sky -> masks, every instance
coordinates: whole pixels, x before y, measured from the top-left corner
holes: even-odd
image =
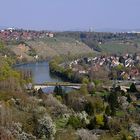
[[[13,27],[26,29],[30,29],[43,30],[43,29],[50,30],[86,30],[91,27],[96,30],[97,29],[103,29],[107,28],[112,29],[140,29],[140,0],[0,0],[0,27]]]

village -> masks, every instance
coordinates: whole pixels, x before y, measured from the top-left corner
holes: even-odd
[[[91,73],[95,73],[98,72],[98,73],[103,70],[103,71],[108,73],[108,78],[111,80],[115,79],[118,80],[132,80],[134,81],[139,79],[140,73],[139,65],[140,59],[140,55],[136,54],[127,54],[123,55],[118,55],[100,56],[88,58],[87,57],[80,59],[79,59],[72,61],[68,64],[65,64],[65,67],[69,67],[73,72],[77,72],[82,75],[87,75],[90,77],[91,77]],[[116,71],[116,73],[115,74],[112,72]]]
[[[54,36],[55,35],[51,32],[47,31],[40,31],[26,30],[18,29],[10,28],[6,28],[8,29],[4,29],[0,30],[0,38],[5,41],[14,41],[27,40],[31,40],[41,38],[39,39],[46,37],[48,37],[53,38]]]

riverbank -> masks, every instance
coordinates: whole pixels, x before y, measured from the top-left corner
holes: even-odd
[[[82,75],[78,73],[74,72],[73,72],[71,68],[67,68],[63,66],[60,65],[57,61],[53,60],[49,63],[50,71],[50,73],[53,75],[55,75],[62,78],[63,80],[68,82],[75,83],[82,83],[83,81],[87,76],[86,75]]]

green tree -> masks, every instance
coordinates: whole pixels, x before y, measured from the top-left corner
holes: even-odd
[[[94,107],[92,103],[90,102],[88,102],[85,106],[85,110],[89,115],[93,115],[94,113]]]
[[[38,90],[38,94],[41,99],[43,94],[44,93],[42,89],[41,88]]]
[[[116,94],[119,94],[115,92],[111,92],[108,99],[108,102],[110,106],[111,111],[111,115],[114,116],[116,114],[116,110],[118,107],[118,95]]]
[[[104,120],[104,124],[103,129],[109,129],[109,124],[108,117],[105,115],[103,116],[104,118],[103,122]]]
[[[85,77],[82,79],[82,83],[84,84],[88,84],[89,83],[89,79]]]
[[[21,86],[22,82],[20,73],[16,72],[18,71],[13,70],[10,64],[10,63],[9,59],[5,59],[1,57],[0,56],[1,61],[0,62],[0,89],[5,89],[13,91],[18,90],[18,91],[20,90],[21,92]]]
[[[83,84],[80,89],[80,93],[84,95],[87,95],[88,94],[87,85]]]
[[[95,129],[96,127],[96,118],[94,116],[90,121],[89,125],[87,126],[89,130]]]
[[[137,91],[136,87],[134,83],[132,83],[130,87],[130,92],[137,92]]]
[[[105,114],[109,116],[111,115],[111,113],[110,106],[108,105],[105,110]]]
[[[62,86],[58,85],[56,87],[55,85],[54,92],[57,96],[62,96],[63,95],[63,91]]]
[[[127,100],[130,104],[132,100],[129,93],[127,95]]]
[[[4,45],[2,41],[0,39],[0,52],[4,49]]]

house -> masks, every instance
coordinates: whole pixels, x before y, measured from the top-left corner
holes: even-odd
[[[50,33],[45,34],[49,37],[52,38],[54,37],[54,34],[49,32]]]
[[[23,57],[24,56],[20,55],[16,57],[20,60],[24,59],[23,58]]]
[[[132,80],[136,80],[135,79],[139,74],[139,70],[136,68],[132,68],[129,73],[130,76]]]
[[[38,59],[40,57],[37,55],[33,57],[36,59]]]
[[[89,73],[85,70],[79,70],[79,74],[86,74]]]
[[[7,58],[7,55],[5,53],[4,58]]]

